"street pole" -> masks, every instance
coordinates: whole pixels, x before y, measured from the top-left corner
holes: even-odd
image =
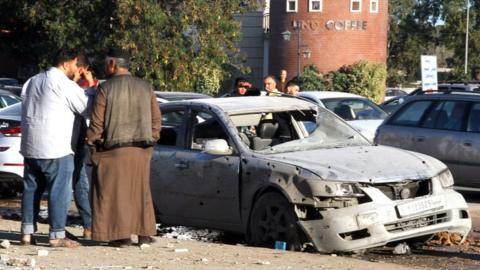
[[[467,10],[466,27],[466,32],[465,49],[465,75],[467,75],[468,69],[468,52],[469,46],[468,42],[469,36],[469,11],[470,7],[469,4],[469,0],[467,0]]]
[[[297,77],[300,76],[301,72],[301,66],[300,59],[301,51],[300,53],[301,41],[301,21],[296,21],[297,40]]]

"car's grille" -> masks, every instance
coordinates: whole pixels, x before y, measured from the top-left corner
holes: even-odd
[[[450,220],[450,218],[446,212],[442,213],[438,213],[436,214],[413,219],[400,221],[384,225],[387,231],[393,233],[401,232],[423,227],[430,226],[446,222]]]
[[[377,188],[382,191],[386,196],[392,200],[399,200],[419,197],[431,194],[431,180],[424,180],[422,181],[413,181],[398,183],[393,183],[373,185],[376,189]]]

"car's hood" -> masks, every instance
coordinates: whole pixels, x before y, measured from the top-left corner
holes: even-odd
[[[307,151],[272,154],[264,157],[273,159],[280,162],[287,163],[309,170],[326,180],[337,181],[376,183],[393,182],[407,180],[417,180],[431,178],[447,168],[443,163],[431,157],[422,154],[385,146],[358,146],[356,147],[350,147],[326,149],[320,149]]]
[[[349,124],[357,130],[368,139],[372,142],[374,138],[376,130],[380,126],[383,121],[383,119],[379,119],[377,120],[359,120],[347,121],[348,125]]]

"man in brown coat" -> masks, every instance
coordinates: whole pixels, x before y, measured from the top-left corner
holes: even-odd
[[[107,241],[113,246],[124,247],[131,244],[131,235],[138,235],[139,244],[154,242],[152,236],[156,234],[156,223],[149,182],[150,178],[150,163],[153,146],[159,138],[161,115],[152,87],[148,82],[133,76],[129,73],[129,57],[127,53],[121,50],[111,50],[106,59],[106,74],[112,78],[98,86],[95,98],[90,125],[87,134],[87,143],[90,147],[92,154],[92,162],[94,166],[92,185],[92,240]]]

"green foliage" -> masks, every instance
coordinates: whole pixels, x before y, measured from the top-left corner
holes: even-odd
[[[249,8],[244,0],[231,0],[227,1],[213,0],[167,0],[163,1],[145,0],[135,1],[131,0],[111,1],[94,0],[74,1],[62,1],[58,2],[46,0],[33,1],[23,0],[12,1],[0,0],[0,10],[10,10],[0,14],[0,29],[8,29],[12,32],[7,35],[0,35],[0,49],[11,48],[16,56],[24,60],[25,64],[34,63],[39,68],[44,68],[51,64],[52,55],[60,48],[75,48],[85,50],[89,56],[95,60],[99,71],[103,70],[103,58],[108,48],[115,45],[131,52],[132,57],[131,72],[152,82],[158,89],[167,91],[176,90],[182,91],[195,90],[198,78],[207,78],[210,71],[215,71],[220,81],[228,75],[223,69],[237,53],[235,43],[240,39],[240,24],[232,16]]]
[[[198,77],[196,91],[205,94],[212,96],[214,96],[218,94],[218,90],[220,89],[221,77],[221,73],[222,71],[218,69],[208,69],[210,70],[205,70],[205,72],[201,73],[199,79]]]
[[[473,76],[471,71],[480,66],[480,1],[470,0],[469,54],[468,69],[468,74],[464,75],[466,20],[466,13],[467,5],[465,0],[445,0],[441,1],[435,0],[389,0],[389,12],[390,16],[389,23],[388,46],[388,84],[394,86],[409,81],[420,80],[420,55],[437,55],[439,67],[453,68],[452,79],[456,80],[469,79]],[[439,49],[447,52],[439,54]]]
[[[387,74],[386,67],[382,64],[370,63],[366,61],[359,61],[350,66],[344,66],[338,71],[329,73],[329,77],[331,81],[331,90],[352,93],[367,97],[378,103],[383,99],[384,95],[386,78]]]
[[[324,90],[324,81],[321,74],[320,74],[318,69],[315,65],[311,65],[305,66],[303,73],[299,76],[293,79],[299,84],[300,89],[303,91],[311,91],[315,90],[319,91]]]

